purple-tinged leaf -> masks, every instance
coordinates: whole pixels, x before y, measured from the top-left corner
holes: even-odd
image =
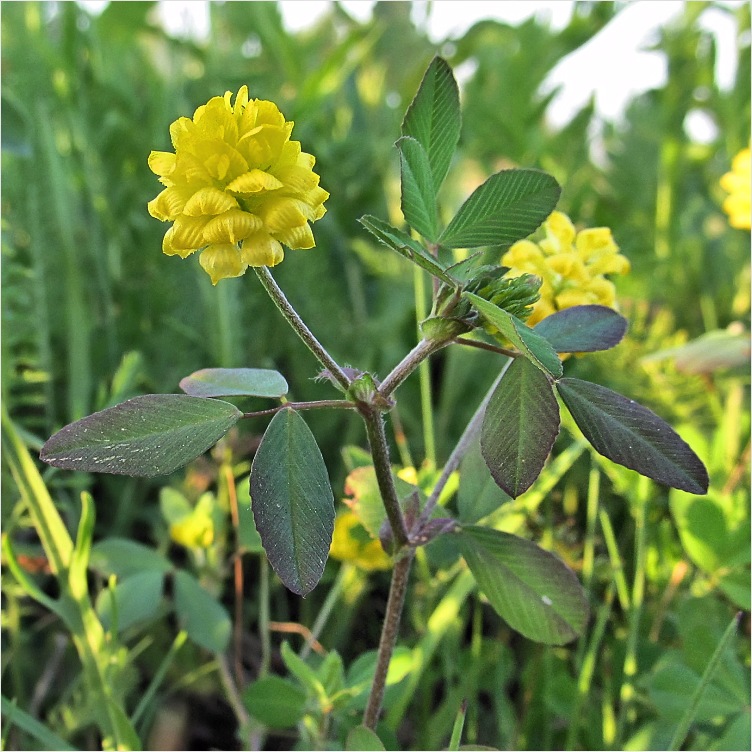
[[[517,358],[510,366],[491,397],[486,409],[481,432],[481,452],[494,480],[510,496],[515,498],[528,489],[537,478],[550,452],[559,429],[559,407],[550,382],[542,371],[525,358]]]
[[[665,485],[696,494],[706,494],[709,481],[706,468],[688,444],[661,418],[644,406],[613,391],[599,385],[573,378],[563,378],[557,382],[558,392],[581,431],[599,453],[617,463]]]
[[[332,539],[335,513],[333,495],[324,461],[312,433],[298,413],[289,408],[278,412],[269,424],[253,461],[250,478],[250,489],[253,515],[269,562],[287,588],[300,595],[306,595],[315,587],[323,573]]]
[[[180,395],[147,395],[135,398],[93,414],[65,427],[52,436],[42,447],[40,458],[49,464],[63,469],[137,476],[153,476],[171,473],[197,457],[214,445],[243,415],[235,406],[223,401]]]
[[[552,346],[556,352],[592,352],[605,350],[613,347],[621,341],[627,329],[627,321],[614,310],[605,306],[597,305],[585,305],[571,307],[545,317],[534,329],[536,333],[544,337]]]

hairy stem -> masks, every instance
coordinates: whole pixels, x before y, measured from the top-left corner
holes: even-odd
[[[387,397],[424,361],[432,354],[449,344],[449,340],[431,340],[423,339],[400,361],[384,379],[379,387],[379,391],[382,396]]]
[[[388,445],[385,431],[383,418],[380,412],[364,404],[359,409],[365,425],[380,494],[390,523],[396,552],[408,545],[408,534],[405,523],[391,470]]]
[[[269,271],[268,267],[254,267],[255,273],[266,291],[282,314],[299,337],[319,361],[329,372],[334,380],[345,390],[349,388],[350,380],[332,357],[316,338],[289,302]]]
[[[380,712],[384,694],[389,665],[398,634],[400,623],[414,551],[411,550],[396,562],[393,571],[386,611],[379,645],[376,669],[368,701],[363,718],[363,724],[370,729],[374,729]]]

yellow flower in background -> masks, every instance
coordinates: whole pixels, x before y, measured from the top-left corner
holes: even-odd
[[[367,530],[362,526],[357,515],[351,511],[345,511],[336,516],[330,553],[331,557],[344,562],[352,563],[357,567],[366,571],[385,570],[391,568],[392,564],[390,558],[384,551],[379,541],[371,537]]]
[[[313,248],[315,244],[309,223],[321,218],[326,211],[323,205],[329,194],[319,186],[319,176],[313,172],[314,157],[302,151],[300,142],[290,140],[293,123],[287,121],[273,102],[262,100],[249,100],[247,87],[242,85],[232,105],[230,91],[199,107],[191,118],[181,117],[169,126],[174,152],[151,151],[148,165],[166,188],[148,204],[149,213],[158,220],[174,222],[163,237],[164,254],[185,257],[201,249],[200,263],[215,285],[220,279],[241,276],[249,266],[274,266],[284,258],[283,244],[292,250]]]
[[[751,156],[750,149],[746,148],[738,153],[732,161],[732,170],[721,177],[720,185],[730,195],[724,200],[722,208],[729,217],[729,223],[732,227],[740,229],[751,229],[751,223]]]
[[[582,230],[578,233],[571,221],[564,213],[554,211],[543,224],[544,238],[537,243],[529,240],[521,240],[511,246],[501,259],[502,264],[511,268],[510,276],[518,276],[525,273],[537,275],[541,280],[540,297],[526,323],[533,326],[547,316],[559,310],[579,305],[597,304],[616,308],[615,286],[603,275],[627,273],[630,269],[629,261],[621,255],[609,228],[595,228]]]

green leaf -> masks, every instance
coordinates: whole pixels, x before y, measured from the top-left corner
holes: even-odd
[[[386,749],[375,732],[363,725],[359,725],[351,730],[348,734],[345,747],[346,750],[356,752],[360,751],[365,752],[378,752]]]
[[[208,368],[199,370],[181,380],[179,386],[187,394],[195,397],[250,396],[278,398],[288,393],[288,384],[282,375],[275,370],[243,368]]]
[[[418,91],[406,113],[402,125],[402,135],[414,138],[424,149],[429,161],[434,190],[437,193],[447,173],[460,136],[461,120],[458,87],[450,67],[445,60],[437,56],[431,62],[424,76]]]
[[[604,387],[574,378],[564,378],[557,382],[558,391],[577,424],[596,451],[615,462],[663,484],[696,494],[704,494],[708,487],[708,475],[704,465],[693,451],[668,424],[647,408]]]
[[[300,595],[305,595],[314,588],[323,573],[331,542],[335,515],[333,495],[322,456],[313,436],[301,417],[293,409],[285,409],[275,415],[267,429],[253,461],[250,478],[252,506],[255,522],[270,564],[287,588]]]
[[[250,486],[249,482],[236,482],[236,488],[238,507],[238,543],[242,548],[251,553],[263,553],[264,549],[256,526],[251,507],[250,490]]]
[[[513,343],[522,354],[540,368],[555,378],[561,377],[563,371],[562,364],[551,345],[546,339],[514,316],[482,298],[474,294],[465,292],[463,294],[483,317]]]
[[[396,144],[400,152],[401,178],[401,209],[407,223],[430,242],[435,242],[438,232],[438,223],[436,198],[428,156],[419,142],[409,137],[402,137]]]
[[[365,708],[375,672],[378,658],[377,651],[373,650],[362,654],[352,662],[347,671],[347,684],[352,695],[350,709],[361,709]],[[386,679],[386,687],[390,688],[404,680],[415,669],[415,665],[412,650],[403,646],[396,646],[391,657]]]
[[[170,473],[191,461],[213,446],[242,416],[241,410],[226,402],[180,395],[148,395],[135,398],[93,414],[65,427],[52,436],[42,448],[40,459],[56,467],[64,469],[138,476],[152,476]]]
[[[733,368],[747,368],[750,360],[750,333],[739,333],[728,330],[715,330],[706,333],[695,339],[681,346],[652,353],[641,360],[645,362],[652,362],[674,357],[676,368],[680,371],[694,373],[712,373],[719,370]]]
[[[445,272],[444,267],[419,244],[406,233],[371,215],[364,215],[358,221],[381,242],[402,256],[431,274],[452,286],[457,288],[457,282]]]
[[[463,523],[474,523],[491,513],[503,504],[510,500],[509,495],[504,492],[495,481],[490,473],[482,455],[479,441],[475,441],[460,465],[460,479],[457,498],[458,514],[458,520]]]
[[[481,452],[494,480],[506,493],[515,498],[527,490],[538,477],[549,454],[559,430],[559,407],[550,382],[545,374],[524,358],[517,358],[510,366],[493,393],[487,406],[481,430]]]
[[[387,518],[373,465],[357,468],[347,475],[345,485],[346,503],[356,515],[359,521],[374,539],[378,539],[382,525]],[[398,477],[393,470],[392,475],[399,500],[404,507],[405,502],[418,488]]]
[[[439,239],[441,245],[451,248],[469,248],[489,245],[506,247],[531,234],[549,215],[555,208],[561,189],[553,177],[544,172],[531,169],[514,169],[502,171],[493,175],[471,194],[448,225]]]
[[[271,675],[263,678],[249,685],[243,693],[243,703],[251,715],[266,725],[275,728],[286,728],[295,726],[303,717],[306,700],[306,693],[293,683],[280,677]]]
[[[627,320],[610,308],[598,305],[584,305],[571,307],[547,316],[534,328],[535,332],[547,339],[556,352],[594,352],[612,348],[621,341],[627,329]]]
[[[164,574],[155,570],[147,570],[117,582],[115,589],[106,588],[101,591],[96,601],[96,610],[105,629],[110,631],[116,624],[118,633],[141,621],[148,621],[158,613],[163,602],[162,598],[164,578]]]
[[[231,631],[231,621],[224,607],[209,593],[202,587],[194,577],[183,571],[176,571],[174,577],[174,602],[179,621],[191,640],[200,646],[216,653],[223,653],[229,642]]]
[[[650,704],[659,715],[671,721],[678,722],[684,715],[701,680],[701,676],[681,661],[677,651],[669,651],[660,658],[647,679],[642,682],[646,686]],[[695,723],[709,723],[715,718],[732,715],[743,711],[743,704],[726,689],[712,683],[706,687],[698,705],[694,719]]]
[[[510,534],[487,528],[467,526],[457,534],[461,551],[480,589],[500,616],[514,629],[533,641],[556,645],[565,644],[582,634],[587,622],[589,610],[586,596],[575,575],[559,558],[528,541]]]
[[[89,562],[90,567],[108,577],[113,573],[119,578],[125,578],[141,572],[154,571],[161,573],[165,573],[172,570],[172,564],[162,554],[147,546],[127,539],[110,537],[93,544]]]
[[[306,688],[308,696],[315,697],[322,705],[327,699],[327,693],[321,680],[314,669],[310,666],[293,651],[287,642],[282,642],[281,653],[283,661],[289,672],[298,679],[302,685]]]

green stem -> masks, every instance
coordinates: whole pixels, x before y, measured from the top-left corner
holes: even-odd
[[[587,497],[586,531],[583,554],[582,572],[584,589],[589,593],[591,588],[594,564],[595,530],[597,522],[600,490],[600,470],[591,457],[591,467],[589,477]]]
[[[316,338],[289,302],[266,266],[253,268],[262,285],[284,317],[296,333],[317,359],[328,371],[333,379],[346,391],[350,385],[350,380],[333,358]]]
[[[354,570],[350,565],[344,564],[340,569],[333,585],[329,591],[324,602],[320,608],[309,635],[299,654],[300,659],[304,659],[308,656],[315,641],[317,640],[325,626]]]
[[[622,685],[620,691],[620,706],[617,727],[617,747],[622,746],[626,725],[634,696],[634,678],[637,673],[637,652],[640,622],[644,595],[646,544],[646,510],[648,501],[649,481],[643,477],[639,477],[635,516],[635,530],[636,540],[634,581],[632,589],[628,631],[624,663]]]
[[[409,538],[391,470],[388,446],[382,414],[367,405],[363,405],[358,409],[364,421],[380,493],[390,524],[394,541],[395,553],[408,545]]]
[[[396,562],[392,574],[392,578],[377,656],[377,663],[371,690],[363,719],[363,724],[370,729],[374,729],[381,709],[389,665],[398,634],[400,621],[405,599],[410,570],[414,555],[414,551],[410,551]]]
[[[271,663],[270,611],[269,606],[270,589],[269,586],[269,567],[267,557],[262,555],[260,559],[259,609],[259,614],[258,618],[259,622],[259,636],[261,644],[261,662],[259,670],[259,678],[262,678],[268,674]]]
[[[186,641],[188,636],[186,630],[180,630],[176,636],[170,648],[160,664],[146,691],[142,696],[138,704],[131,717],[131,722],[134,727],[137,726],[147,708],[153,700],[175,656]]]
[[[577,694],[574,702],[574,706],[568,721],[568,729],[565,748],[570,751],[577,748],[578,735],[584,703],[590,690],[599,649],[605,632],[605,628],[611,613],[614,589],[612,582],[606,593],[605,601],[599,609],[595,625],[583,659],[577,684]],[[583,639],[581,644],[585,644]]]
[[[432,400],[432,393],[429,364],[423,361],[419,366],[419,376],[424,447],[425,457],[432,467],[436,467],[436,455]],[[416,267],[414,271],[414,287],[416,318],[418,323],[426,318],[428,314],[425,301],[425,274]]]

